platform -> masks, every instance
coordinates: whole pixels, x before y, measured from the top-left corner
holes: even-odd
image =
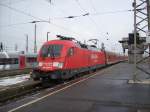
[[[39,96],[35,99],[30,101],[27,103],[21,104],[21,100],[19,105],[17,107],[15,103],[14,103],[8,106],[1,107],[0,110],[2,112],[6,111],[13,112],[150,112],[150,85],[146,84],[130,84],[129,85],[128,80],[132,78],[133,70],[132,65],[131,65],[127,63],[119,63],[121,64],[114,65],[104,70],[99,71],[96,75],[86,80],[76,84],[67,87],[52,94],[51,93],[47,93],[47,95]],[[142,74],[142,72],[139,72],[140,78],[144,79],[148,76],[146,74]],[[11,106],[14,105],[16,106]],[[14,108],[9,108],[12,107]]]
[[[40,85],[40,81],[25,80],[27,81],[22,81],[22,82],[10,85],[4,86],[0,86],[0,104],[3,102],[8,101],[8,100],[16,98],[16,96],[20,96],[31,91],[32,91],[32,88],[33,90],[36,86]]]
[[[27,68],[23,69],[20,70],[18,69],[12,70],[3,70],[1,71],[0,69],[0,78],[5,77],[14,76],[24,74],[29,74],[30,73],[32,69],[30,68]]]

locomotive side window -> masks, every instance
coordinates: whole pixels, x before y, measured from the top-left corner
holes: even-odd
[[[73,48],[69,48],[68,52],[68,56],[73,56],[74,52],[74,49]]]
[[[54,45],[46,45],[42,47],[41,54],[43,57],[57,57],[61,55],[61,51],[63,47],[62,45],[52,44]]]

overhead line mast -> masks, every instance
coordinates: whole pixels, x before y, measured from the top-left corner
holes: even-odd
[[[150,34],[150,7],[150,0],[134,0],[133,4],[134,10],[134,67],[135,69],[133,77],[133,81],[137,81],[138,80],[137,77],[137,70],[140,70],[149,75],[150,75],[150,73],[143,68],[139,67],[138,64],[142,62],[149,57],[150,57],[150,42],[149,43],[149,52],[145,51],[144,52],[149,54],[149,56],[146,58],[139,60],[137,58],[137,50],[141,48],[138,47],[137,40],[138,33],[141,34],[143,34],[141,35],[148,38],[150,38],[150,36],[150,35],[149,36],[149,37],[147,37],[147,33],[148,34]]]

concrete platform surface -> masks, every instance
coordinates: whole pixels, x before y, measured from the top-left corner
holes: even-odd
[[[16,103],[15,102],[8,105],[6,105],[0,108],[0,112],[8,111],[11,112],[150,112],[150,85],[146,84],[130,84],[129,85],[128,80],[132,78],[133,70],[132,65],[131,65],[127,63],[122,63],[115,65],[104,70],[100,71],[93,77],[81,82],[65,88],[56,92],[52,93],[48,93],[44,96],[39,96],[33,100],[31,100],[25,103],[21,103],[21,101],[20,100],[20,105],[16,105]],[[139,78],[143,79],[147,77],[147,75],[142,73],[143,72],[139,72]],[[11,106],[14,105],[16,106]]]

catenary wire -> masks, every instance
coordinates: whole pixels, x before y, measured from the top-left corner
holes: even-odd
[[[0,3],[0,6],[2,6],[10,9],[14,11],[22,14],[28,16],[32,18],[37,19],[41,21],[45,21],[45,20],[30,14],[25,12],[12,7],[5,4]],[[75,34],[80,35],[82,34],[76,33],[78,32],[72,31],[72,30],[60,25],[53,23],[50,22],[48,23],[57,27],[66,31],[69,31]],[[17,25],[22,24],[27,24],[31,22],[26,22],[28,23],[16,23],[16,25],[19,24]],[[8,25],[7,24],[7,26],[8,26]],[[14,26],[14,25],[13,24],[13,26]],[[4,27],[4,26],[3,25],[3,27]]]
[[[94,25],[97,31],[99,32],[99,27],[96,22],[95,22],[91,16],[87,16],[89,19]],[[79,7],[80,7],[81,11],[88,13],[90,12],[88,12],[83,8],[78,0],[75,0]]]

